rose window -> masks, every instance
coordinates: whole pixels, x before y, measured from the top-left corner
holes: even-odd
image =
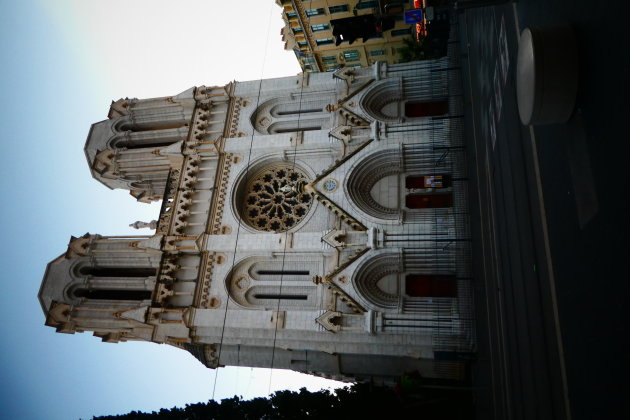
[[[285,166],[277,166],[263,170],[256,174],[248,184],[245,196],[244,209],[244,216],[249,225],[259,230],[266,231],[280,232],[288,230],[297,225],[307,213],[312,203],[312,196],[308,193],[302,192],[301,186],[308,182],[306,175],[297,168]]]

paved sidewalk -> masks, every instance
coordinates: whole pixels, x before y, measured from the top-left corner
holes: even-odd
[[[476,278],[484,280],[477,284],[478,329],[480,359],[476,369],[479,418],[565,419],[630,418],[625,404],[627,363],[623,348],[629,277],[625,268],[628,206],[622,192],[626,192],[624,173],[629,137],[623,123],[628,113],[628,55],[623,47],[628,39],[617,2],[598,2],[596,8],[583,2],[537,0],[468,10],[459,15],[467,99],[467,111],[472,174],[473,219],[481,222],[475,233]],[[543,23],[570,23],[575,27],[580,48],[580,92],[575,116],[566,124],[531,128],[520,125],[515,99],[514,70],[520,28]]]

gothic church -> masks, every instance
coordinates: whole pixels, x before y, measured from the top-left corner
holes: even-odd
[[[48,325],[65,334],[88,331],[110,343],[137,340],[169,344],[188,351],[210,369],[226,365],[290,369],[336,379],[390,381],[405,372],[417,371],[426,378],[461,379],[475,344],[467,203],[467,178],[463,141],[461,83],[453,57],[394,65],[379,62],[368,68],[346,67],[331,73],[304,73],[293,77],[195,87],[174,96],[149,99],[122,99],[112,103],[106,120],[92,124],[84,150],[93,177],[108,187],[126,189],[140,202],[162,200],[160,213],[152,224],[135,224],[156,230],[152,235],[107,237],[96,234],[72,237],[66,251],[47,265],[39,297]]]

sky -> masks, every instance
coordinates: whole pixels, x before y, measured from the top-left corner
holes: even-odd
[[[112,191],[91,178],[82,149],[91,124],[106,119],[110,101],[126,97],[148,98],[174,95],[197,85],[222,85],[233,80],[248,80],[296,75],[300,70],[293,53],[283,50],[281,9],[271,0],[210,1],[173,0],[0,0],[0,102],[1,190],[5,198],[0,209],[3,233],[0,280],[4,294],[0,308],[0,386],[0,417],[14,419],[88,419],[95,415],[120,414],[134,410],[149,411],[203,401],[240,395],[244,397],[265,396],[277,389],[322,388],[341,384],[287,371],[243,368],[207,369],[188,353],[169,346],[146,343],[105,344],[88,333],[67,335],[45,326],[37,295],[46,264],[65,251],[70,237],[88,232],[109,235],[150,233],[131,229],[128,225],[137,220],[149,221],[158,217],[159,204],[139,204],[125,191]]]

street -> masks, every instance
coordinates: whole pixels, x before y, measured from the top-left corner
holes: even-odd
[[[628,54],[623,50],[629,35],[623,29],[621,7],[615,2],[598,3],[596,8],[571,2],[534,1],[467,9],[458,16],[465,89],[469,155],[472,170],[471,195],[475,243],[476,279],[479,358],[474,375],[478,391],[478,418],[561,419],[627,418],[629,414],[625,404],[624,321],[629,277],[624,268],[628,205],[620,193],[625,191],[623,171],[628,150],[627,131],[623,125],[628,110]],[[576,109],[569,123],[525,128],[518,119],[514,75],[519,32],[527,26],[552,23],[571,23],[577,35],[580,58],[580,82]]]

